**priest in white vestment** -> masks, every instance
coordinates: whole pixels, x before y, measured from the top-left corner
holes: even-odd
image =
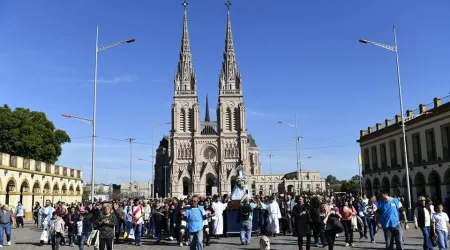
[[[281,219],[282,218],[280,209],[278,203],[274,197],[270,197],[270,203],[268,204],[262,204],[262,208],[266,209],[268,215],[267,230],[271,235],[279,234],[280,232],[279,219]]]
[[[212,234],[216,236],[216,238],[223,234],[224,221],[223,214],[223,213],[227,206],[227,204],[222,203],[219,196],[216,195],[215,200],[216,201],[212,203],[212,207],[215,212],[215,216],[213,218],[213,230]]]

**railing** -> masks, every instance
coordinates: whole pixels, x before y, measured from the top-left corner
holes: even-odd
[[[47,173],[51,173],[51,164],[50,163],[46,163],[46,167],[45,172]]]
[[[10,167],[17,167],[17,156],[11,156],[10,159]]]
[[[40,172],[41,170],[41,162],[39,161],[35,161],[35,171]]]
[[[239,90],[222,90],[220,91],[222,95],[228,95],[241,94],[241,91]]]
[[[195,95],[196,93],[196,91],[194,90],[176,90],[176,94],[179,95]]]
[[[30,159],[24,159],[23,166],[24,169],[28,169],[29,171],[30,167]]]
[[[386,120],[382,122],[378,122],[373,132],[387,127],[388,126],[395,124],[397,122],[396,119],[399,119],[399,122],[401,122],[401,116],[399,115]],[[420,110],[421,111],[420,107],[413,110],[406,110],[404,114],[405,122],[409,121],[408,120],[407,117],[412,117],[417,116],[421,114]],[[435,108],[434,100],[433,102],[432,102],[427,104],[426,103],[424,108],[425,112]],[[450,95],[448,95],[440,99],[441,101],[441,105],[448,103],[450,103]],[[366,131],[366,135],[369,134],[367,130]],[[385,123],[387,122],[388,124]]]

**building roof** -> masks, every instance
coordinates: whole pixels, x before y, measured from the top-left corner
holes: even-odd
[[[249,146],[252,147],[257,147],[256,141],[255,140],[251,134],[248,135],[249,142]]]

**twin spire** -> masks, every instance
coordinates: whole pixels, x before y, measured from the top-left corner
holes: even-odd
[[[175,75],[175,93],[181,94],[196,93],[197,88],[197,84],[195,72],[193,68],[192,57],[190,47],[187,19],[187,10],[188,2],[185,0],[182,4],[184,7],[184,11],[183,28],[180,54],[177,71]],[[230,15],[230,10],[231,2],[228,0],[225,4],[228,8],[227,15],[227,21],[225,45],[219,83],[220,95],[225,90],[241,90],[241,76],[237,66],[232,35]]]

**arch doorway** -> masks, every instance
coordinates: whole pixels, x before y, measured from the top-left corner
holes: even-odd
[[[446,173],[445,171],[444,180],[444,184],[446,187],[447,194],[448,193],[450,193],[450,169],[447,169]]]
[[[16,190],[16,184],[14,179],[10,179],[7,183],[6,187],[6,191],[5,204],[10,205],[10,195],[12,195],[11,193],[15,192]],[[14,204],[12,205],[16,205],[18,204]]]
[[[28,183],[29,182],[25,180],[25,181],[22,182],[20,189],[20,196],[19,200],[23,205],[23,195],[24,193],[28,193],[29,192],[29,188],[30,188]],[[29,207],[28,208],[26,207],[24,208],[28,210],[26,211],[30,211],[33,209]]]
[[[427,195],[426,194],[425,186],[426,184],[425,178],[423,174],[421,173],[417,173],[415,176],[414,181],[414,185],[416,188],[416,197],[423,196]]]
[[[379,195],[378,194],[380,190],[380,182],[378,178],[375,178],[373,181],[373,187],[375,195]]]
[[[372,195],[372,185],[370,179],[366,179],[365,184],[365,190],[367,197],[370,197],[371,199]]]
[[[288,191],[288,193],[292,193],[293,191],[294,186],[292,185],[288,185],[287,193]]]
[[[399,178],[399,177],[395,175],[392,179],[391,184],[392,184],[393,194],[394,195],[398,197],[401,195],[400,189],[401,185]]]
[[[42,207],[43,205],[42,203],[41,205],[42,198],[40,197],[36,197],[36,193],[37,194],[41,193],[41,189],[38,181],[36,181],[33,185],[33,190],[32,188],[33,193],[32,197],[32,201],[33,207],[37,201],[38,202],[39,202]]]
[[[187,196],[192,193],[192,185],[193,185],[191,180],[187,177],[184,177],[182,181],[183,188],[182,192],[184,196]]]
[[[218,188],[216,182],[216,178],[213,174],[209,173],[206,176],[206,194],[207,196],[211,196],[218,193]]]
[[[390,186],[389,179],[386,177],[385,176],[382,180],[382,188],[383,192],[388,193],[390,193]]]
[[[441,179],[439,175],[436,171],[432,171],[429,175],[428,179],[428,183],[430,186],[430,196],[433,200],[433,202],[441,202],[442,200],[441,183]]]

